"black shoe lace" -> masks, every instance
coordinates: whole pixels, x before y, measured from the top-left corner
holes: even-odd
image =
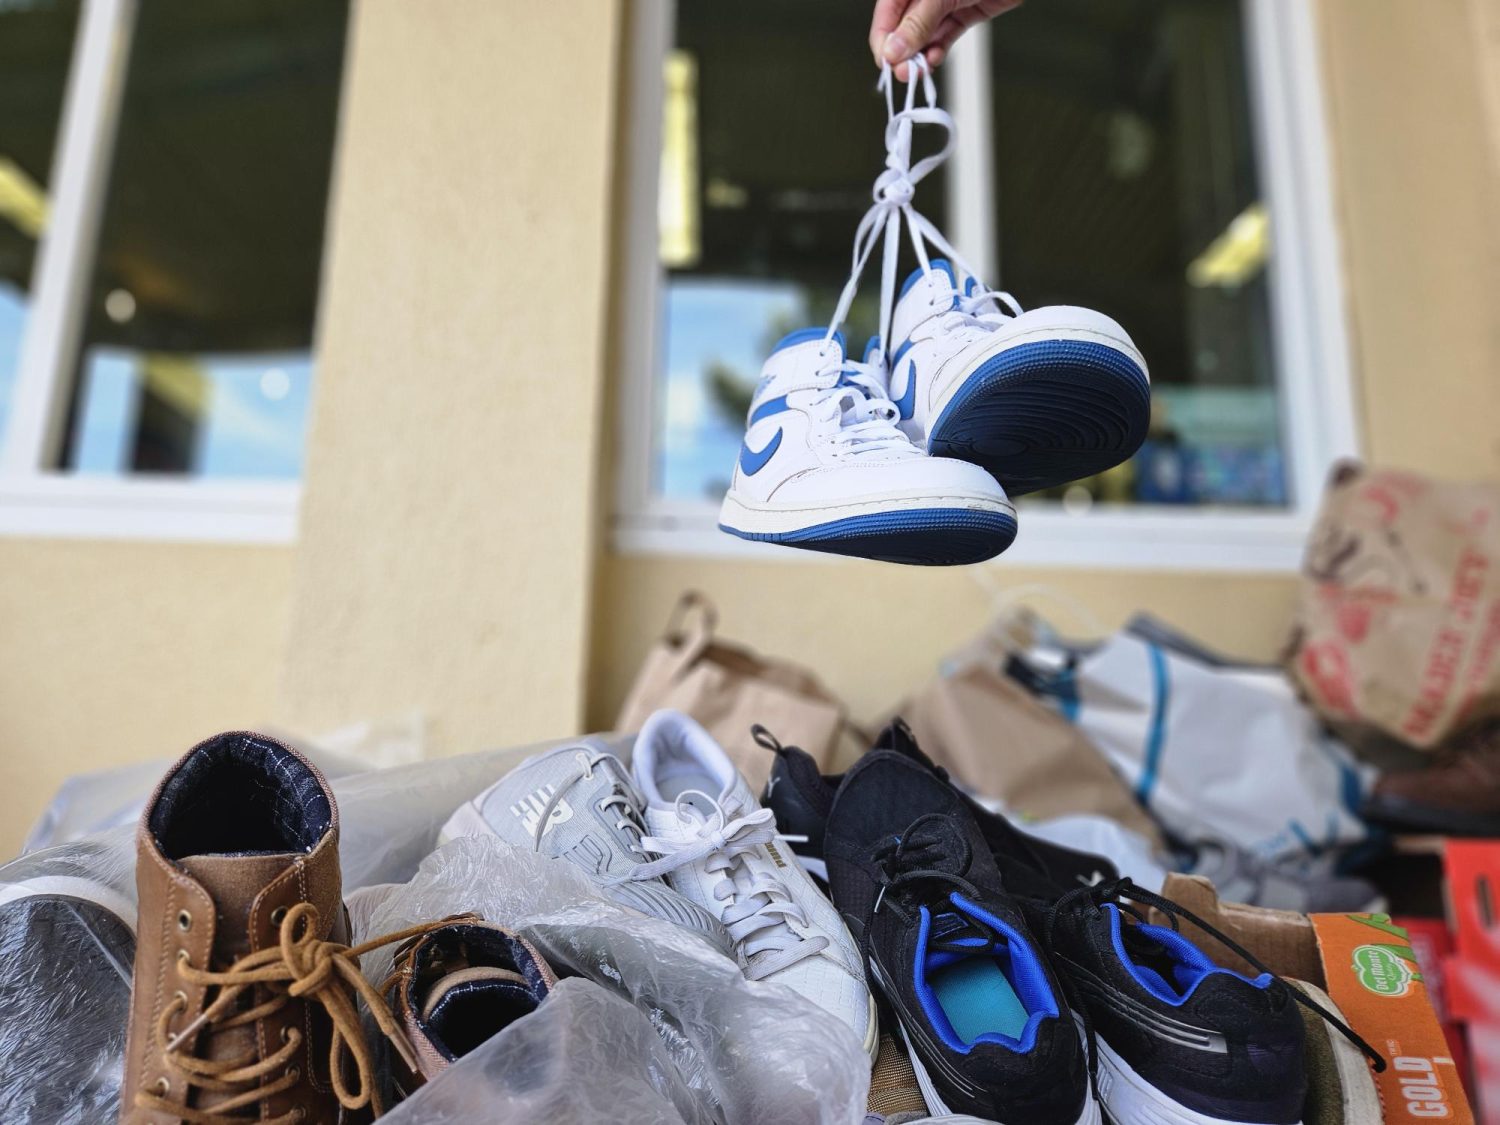
[[[947,821],[941,813],[927,813],[915,819],[901,836],[888,839],[874,849],[873,858],[876,862],[878,890],[864,927],[860,942],[862,956],[868,964],[873,917],[880,911],[888,896],[927,882],[943,883],[959,890],[972,899],[979,897],[980,892],[972,882],[952,870],[934,866],[938,861],[965,871],[972,855],[967,854],[968,843],[959,841],[964,853],[956,856],[937,839],[923,834],[922,829],[929,823],[936,825]],[[949,943],[938,944],[937,948],[949,948]],[[970,920],[977,933],[980,924]]]
[[[1062,894],[1048,909],[1044,924],[1043,941],[1050,949],[1058,920],[1066,914],[1089,909],[1102,910],[1105,903],[1112,902],[1141,922],[1147,921],[1139,907],[1154,907],[1165,916],[1174,931],[1179,930],[1178,918],[1184,919],[1214,939],[1261,973],[1272,976],[1294,1001],[1318,1016],[1356,1047],[1369,1059],[1376,1072],[1385,1071],[1387,1064],[1385,1058],[1345,1022],[1297,988],[1291,986],[1241,945],[1197,915],[1167,898],[1141,887],[1128,878],[1078,888]],[[1095,1048],[1090,1027],[1090,1054],[1092,1071]]]

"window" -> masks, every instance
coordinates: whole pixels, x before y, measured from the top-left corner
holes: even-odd
[[[920,187],[917,203],[987,275],[1030,307],[1071,302],[1096,308],[1124,323],[1152,365],[1153,433],[1133,461],[1096,479],[1023,500],[1023,537],[1008,556],[1050,562],[1282,569],[1293,565],[1328,463],[1355,446],[1311,21],[1302,7],[1265,0],[1051,0],[1025,7],[965,39],[942,71],[940,96],[959,124],[958,147],[950,164]],[[633,105],[661,105],[660,123],[638,109],[630,169],[632,208],[625,246],[632,294],[623,326],[625,373],[616,538],[625,549],[755,551],[713,533],[714,517],[742,433],[744,404],[770,343],[788,328],[825,322],[848,267],[851,236],[883,160],[883,112],[864,45],[868,13],[863,5],[807,5],[787,0],[727,10],[709,0],[679,0],[673,11],[637,14]],[[878,289],[878,261],[869,270],[850,339],[868,329]]]
[[[348,10],[346,0],[218,0],[212,5],[139,4],[124,0],[0,0],[0,54],[32,55],[10,30],[46,26],[51,68],[38,68],[30,86],[0,82],[0,186],[6,151],[15,144],[41,221],[18,253],[0,232],[0,387],[11,386],[0,459],[0,530],[284,539],[292,534],[313,371],[311,352]],[[20,331],[5,286],[30,289],[29,313]],[[12,100],[35,119],[11,142]],[[51,94],[50,130],[42,129],[48,90]]]
[[[77,0],[48,3],[0,4],[0,442],[4,441],[6,416],[20,360],[21,342],[31,303],[31,287],[38,241],[46,221],[52,155],[55,147],[78,12]]]

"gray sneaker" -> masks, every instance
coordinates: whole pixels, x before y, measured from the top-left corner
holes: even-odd
[[[464,836],[494,836],[513,846],[529,848],[554,858],[565,858],[588,873],[611,898],[624,905],[697,934],[733,960],[734,944],[721,922],[706,910],[670,888],[663,879],[609,883],[609,877],[627,875],[636,865],[652,858],[640,846],[645,831],[641,801],[622,763],[598,740],[589,739],[528,758],[493,785],[455,811],[441,830],[439,844]]]

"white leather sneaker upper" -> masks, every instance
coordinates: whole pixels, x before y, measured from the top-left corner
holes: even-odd
[[[908,278],[893,312],[889,396],[898,409],[900,428],[923,450],[933,423],[967,377],[983,363],[1008,349],[1032,342],[1074,340],[1105,344],[1127,353],[1145,372],[1145,362],[1122,327],[1110,318],[1087,308],[1055,305],[1024,312],[1009,294],[987,289],[945,260],[932,260],[930,270],[915,270]]]
[[[641,867],[642,877],[664,876],[676,891],[716,914],[734,939],[745,976],[788,986],[846,1023],[867,1047],[873,1038],[872,1005],[857,948],[831,902],[817,889],[785,844],[778,842],[771,811],[762,808],[728,757],[699,724],[677,711],[657,711],[643,727],[633,749],[632,770],[644,803],[649,833],[643,845],[660,859]]]
[[[767,359],[750,408],[746,433],[732,479],[730,496],[740,503],[801,507],[856,507],[898,495],[929,499],[1004,501],[1004,493],[988,474],[964,462],[928,458],[897,427],[897,410],[886,396],[882,366],[848,361],[841,333],[826,341],[823,329],[811,329],[789,335]]]

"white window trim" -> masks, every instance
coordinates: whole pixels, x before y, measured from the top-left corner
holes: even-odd
[[[1315,20],[1310,5],[1284,0],[1244,0],[1248,60],[1260,173],[1275,226],[1269,272],[1276,356],[1292,506],[1280,512],[1246,512],[1225,508],[1100,505],[1074,516],[1051,504],[1025,507],[1019,538],[997,565],[1283,573],[1297,570],[1329,465],[1341,457],[1358,455],[1359,439]],[[672,40],[673,4],[633,4],[627,103],[621,281],[619,430],[613,544],[620,553],[818,561],[821,556],[739,540],[717,531],[712,503],[669,501],[651,493],[651,478],[657,426],[658,343],[665,275],[657,260],[656,221],[663,87],[661,62]],[[995,277],[991,172],[985,147],[959,145],[949,178],[954,241],[980,269]],[[964,136],[979,133],[989,112],[988,28],[981,25],[960,42],[950,61],[950,107]]]
[[[0,536],[61,537],[262,543],[295,541],[300,483],[95,476],[55,471],[76,354],[123,96],[137,0],[83,0],[68,76],[51,179],[48,221],[39,242],[34,281],[0,454]]]

